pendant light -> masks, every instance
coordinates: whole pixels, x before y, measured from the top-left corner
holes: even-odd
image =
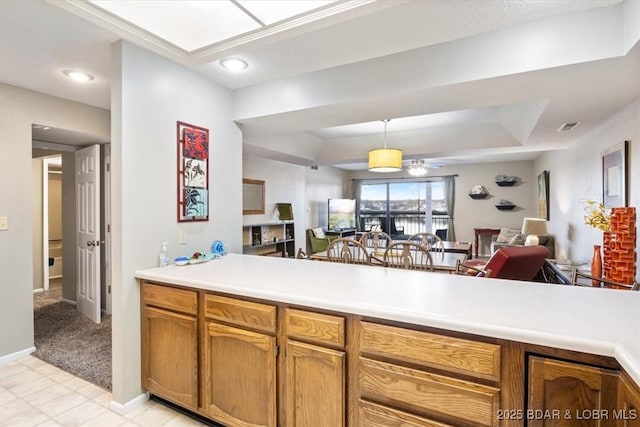
[[[369,151],[368,164],[368,170],[372,172],[394,172],[402,170],[402,151],[398,149],[387,148],[386,140],[387,124],[391,119],[381,120],[385,123],[384,144],[384,148],[371,150]]]

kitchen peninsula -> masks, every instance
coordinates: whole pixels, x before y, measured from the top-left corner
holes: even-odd
[[[137,271],[136,276],[141,283],[143,387],[150,392],[228,426],[325,425],[337,426],[384,425],[503,425],[507,426],[538,425],[544,415],[576,418],[588,411],[606,411],[610,425],[638,425],[640,418],[640,292],[619,291],[511,281],[247,255],[230,254],[210,262],[182,267],[173,266]]]

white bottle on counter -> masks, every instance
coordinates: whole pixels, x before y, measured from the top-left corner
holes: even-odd
[[[159,266],[166,266],[169,264],[168,249],[167,247],[168,243],[166,242],[162,242],[161,250],[159,256]]]

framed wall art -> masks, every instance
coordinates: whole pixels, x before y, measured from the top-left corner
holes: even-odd
[[[243,206],[243,215],[265,214],[265,182],[261,180],[249,179],[243,179],[242,182]]]
[[[549,210],[549,171],[546,170],[539,174],[537,179],[538,183],[538,217],[548,220],[550,219]]]
[[[178,121],[177,127],[177,222],[198,221],[207,221],[209,209],[209,193],[208,189],[209,173],[209,130],[201,127]]]
[[[624,142],[609,148],[602,153],[602,169],[603,191],[603,202],[605,209],[609,209],[613,207],[626,207],[628,199],[627,194],[627,178],[628,140]]]

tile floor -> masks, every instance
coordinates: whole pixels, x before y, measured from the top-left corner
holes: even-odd
[[[17,426],[37,426],[42,427],[71,426],[96,427],[127,426],[155,427],[159,426],[174,427],[204,426],[205,425],[154,401],[149,401],[125,414],[120,415],[110,410],[111,393],[103,389],[31,356],[27,356],[0,365],[0,427]]]

